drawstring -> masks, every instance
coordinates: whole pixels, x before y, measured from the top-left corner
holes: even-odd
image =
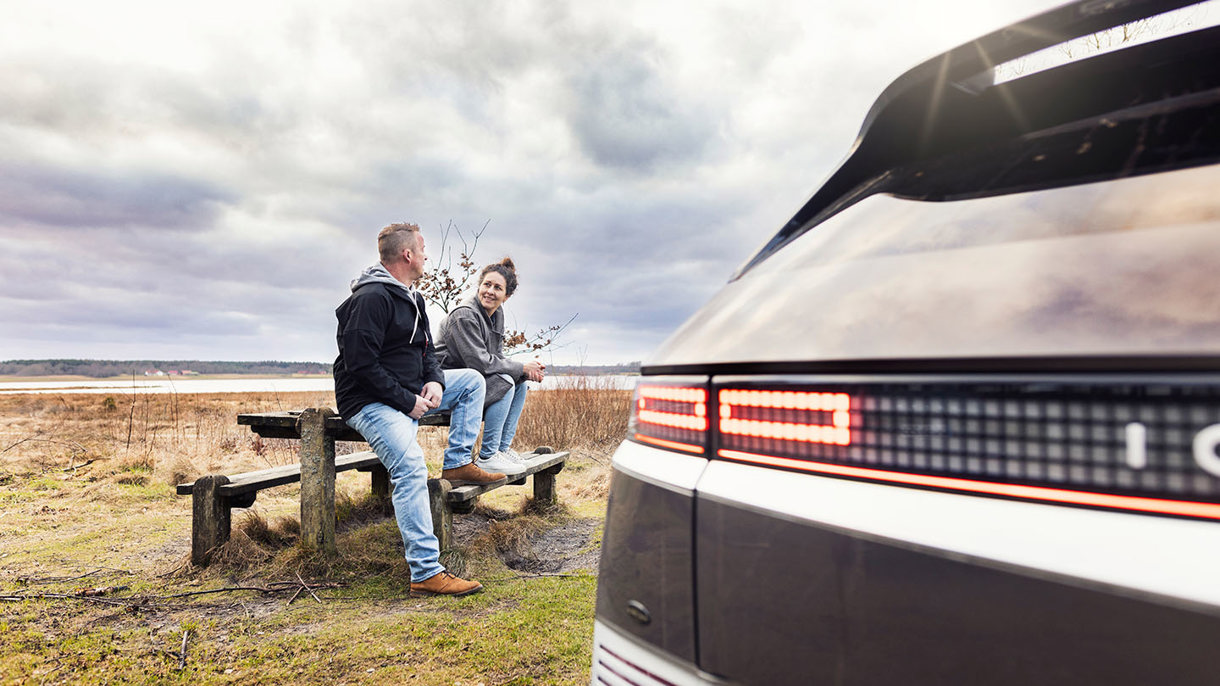
[[[413,300],[416,305],[416,310],[413,325],[413,330],[411,336],[408,340],[408,342],[413,342],[417,331],[420,318],[419,312],[421,307],[420,298],[418,291],[412,291]]]

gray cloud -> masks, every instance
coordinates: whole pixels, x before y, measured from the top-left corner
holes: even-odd
[[[66,227],[97,227],[101,226],[142,227],[173,230],[204,228],[214,221],[222,203],[235,200],[232,193],[215,185],[162,172],[142,172],[123,174],[66,169],[8,166],[0,169],[0,222],[10,225],[32,224]]]
[[[598,56],[582,70],[570,76],[570,87],[574,102],[569,123],[581,147],[596,163],[607,166],[650,169],[662,163],[697,163],[715,135],[715,121],[665,84],[660,72],[664,67],[664,55],[646,46],[629,45]]]
[[[523,288],[506,307],[520,329],[558,324],[578,312],[559,357],[611,361],[641,358],[723,284],[736,265],[781,225],[847,150],[869,103],[891,78],[933,53],[1029,13],[1036,0],[1014,0],[1010,6],[940,0],[932,7],[896,8],[879,0],[824,6],[785,1],[591,5],[552,1],[373,2],[348,7],[279,0],[256,5],[221,2],[188,11],[173,5],[130,7],[116,3],[16,7],[0,30],[0,258],[0,359],[39,356],[236,359],[330,359],[333,355],[333,309],[346,294],[348,280],[375,259],[374,233],[390,221],[417,221],[434,247],[450,221],[468,232],[491,222],[475,257],[482,263],[512,253],[522,270]]]

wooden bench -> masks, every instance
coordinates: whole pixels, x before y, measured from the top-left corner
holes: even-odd
[[[334,487],[336,473],[353,469],[371,472],[372,491],[391,511],[389,475],[374,453],[369,451],[335,457],[335,440],[364,442],[364,438],[329,408],[312,408],[305,411],[245,414],[238,415],[238,424],[247,426],[264,438],[301,438],[300,463],[234,475],[207,475],[193,482],[176,485],[178,495],[192,495],[192,563],[202,566],[207,564],[214,549],[229,540],[231,529],[231,509],[252,507],[259,490],[300,481],[301,545],[330,554],[334,553],[335,510]],[[434,530],[442,550],[452,547],[452,514],[472,512],[479,495],[505,484],[452,486],[446,479],[429,479],[428,484]],[[569,453],[540,448],[525,456],[527,471],[509,480],[508,484],[524,484],[526,477],[533,475],[535,501],[553,505],[557,500],[553,478],[564,466]],[[422,426],[448,426],[448,414],[424,415],[420,422]]]

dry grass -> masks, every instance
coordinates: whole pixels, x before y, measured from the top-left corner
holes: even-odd
[[[0,482],[41,483],[36,480],[51,477],[49,496],[69,489],[76,497],[120,514],[133,498],[131,486],[169,498],[164,507],[184,502],[166,488],[211,473],[233,474],[297,461],[298,441],[262,438],[236,423],[237,413],[335,406],[331,393],[221,394],[144,394],[120,396],[82,394],[0,395]],[[556,390],[529,394],[515,445],[523,451],[543,444],[573,452],[559,485],[561,502],[587,516],[599,512],[609,485],[608,452],[624,435],[631,392],[615,389],[599,377],[573,377]],[[233,538],[218,555],[213,567],[231,572],[311,563],[284,552],[296,547],[300,525],[295,513],[296,487],[290,486],[261,494],[254,509],[234,512]],[[483,501],[503,510],[502,522],[488,530],[490,538],[475,545],[483,554],[504,548],[512,537],[532,535],[541,519],[570,516],[571,511],[541,511],[519,489],[504,489],[504,493],[486,495]],[[347,530],[384,518],[378,504],[364,497],[366,486],[354,486],[356,495],[337,490],[337,512]],[[448,434],[444,427],[422,427],[419,437],[432,469],[437,472]],[[366,448],[363,444],[339,444],[339,453]],[[375,574],[382,563],[356,564]]]
[[[296,462],[296,441],[260,438],[236,422],[236,414],[335,406],[333,393],[299,393],[94,395],[90,394],[0,395],[0,473],[23,474],[72,469],[89,462],[94,478],[109,477],[176,484],[206,473],[233,473]],[[605,448],[620,441],[625,433],[631,392],[616,389],[600,377],[570,377],[557,390],[532,392],[527,399],[515,443],[519,449],[547,445],[560,449]],[[438,456],[445,444],[446,429],[426,427],[420,433],[421,444],[429,456]],[[365,447],[340,444],[339,453]]]
[[[594,376],[573,376],[562,378],[557,389],[531,392],[527,397],[514,445],[534,446],[547,445],[560,449],[569,449],[578,447],[603,448],[620,442],[625,437],[632,392],[615,388],[610,378]]]
[[[158,511],[189,519],[189,504],[169,488],[205,474],[233,474],[297,461],[298,441],[262,438],[236,423],[237,413],[335,406],[331,393],[221,394],[153,394],[123,395],[61,394],[0,395],[0,483],[21,487],[0,498],[0,504],[23,504],[23,513],[33,517],[62,517],[62,507],[73,501],[106,509],[108,518],[121,517],[143,497],[156,501],[139,503],[142,514],[155,518]],[[608,453],[624,434],[631,392],[615,389],[599,377],[575,377],[554,391],[534,391],[528,398],[515,445],[522,451],[544,444],[573,452],[558,486],[565,509],[557,512],[539,510],[521,489],[504,489],[484,497],[483,502],[503,511],[506,522],[490,528],[491,539],[475,545],[477,554],[503,550],[511,538],[533,534],[539,521],[572,516],[600,516],[609,483]],[[287,486],[261,493],[253,509],[234,512],[233,536],[212,567],[229,573],[313,565],[309,559],[290,553],[299,537],[295,486]],[[344,474],[336,496],[339,517],[349,531],[385,518],[378,505],[367,499],[367,476]],[[419,439],[434,473],[438,472],[448,433],[444,427],[422,427]],[[381,549],[368,561],[348,561],[373,574],[386,571]],[[111,523],[86,517],[71,526],[77,536]],[[339,453],[367,448],[362,444],[339,444]],[[65,539],[53,528],[47,541]],[[56,507],[42,507],[43,493]]]
[[[296,448],[293,441],[260,438],[235,422],[238,413],[334,405],[333,394],[321,393],[225,394],[45,395],[0,395],[0,470],[14,474],[69,469],[90,462],[94,477],[125,472],[145,473],[160,483],[176,483],[204,473],[221,473],[262,468],[296,461]]]

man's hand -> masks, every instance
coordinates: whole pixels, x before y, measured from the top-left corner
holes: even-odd
[[[419,420],[426,412],[439,406],[443,395],[443,389],[439,383],[435,382],[428,382],[421,390],[420,394],[416,395],[416,401],[414,407],[407,415],[413,419]]]
[[[414,407],[408,414],[409,417],[413,419],[418,420],[432,407],[424,397],[420,395],[416,395],[416,401]]]
[[[425,401],[429,403],[429,410],[440,406],[443,395],[443,387],[437,382],[433,381],[425,384],[421,392],[421,394]]]
[[[544,379],[546,365],[537,360],[532,360],[523,364],[524,371],[528,379],[536,382],[540,382]]]

